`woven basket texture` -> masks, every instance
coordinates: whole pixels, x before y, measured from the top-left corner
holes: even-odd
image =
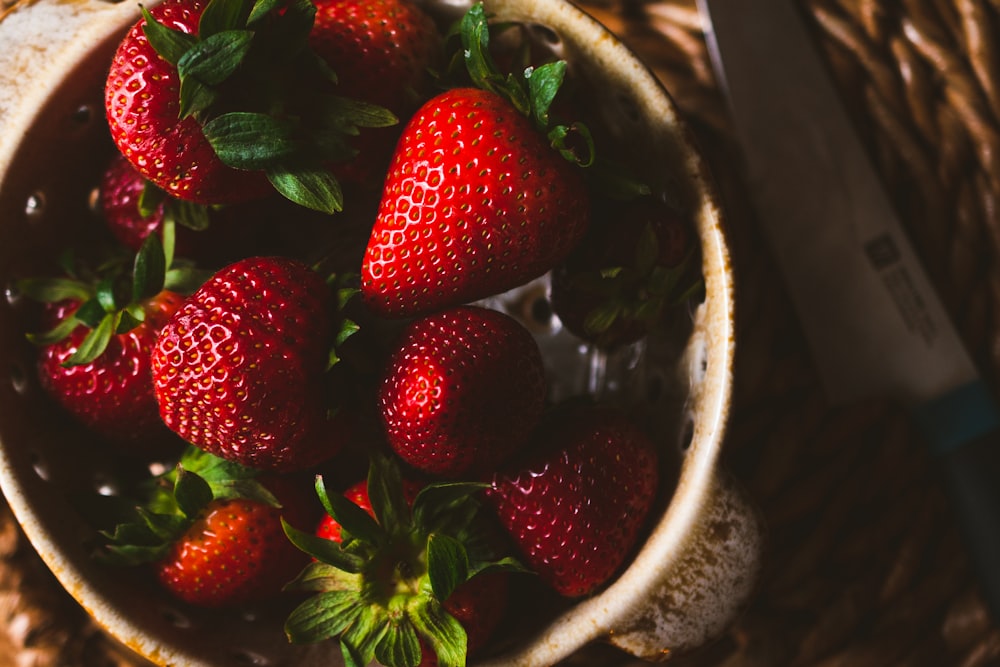
[[[738,283],[738,345],[734,412],[725,452],[726,464],[760,507],[769,529],[759,591],[729,633],[706,648],[671,660],[676,666],[929,667],[1000,665],[1000,627],[990,621],[963,554],[948,503],[919,440],[897,408],[881,401],[834,407],[826,399],[779,278],[747,203],[725,107],[712,73],[694,0],[589,0],[583,5],[643,57],[674,97],[710,165],[724,199]],[[839,88],[919,252],[971,352],[995,388],[1000,377],[1000,79],[1000,0],[800,0],[803,13],[830,65]],[[6,507],[0,507],[0,629],[0,665],[84,667],[146,664],[105,636],[64,592],[31,549]],[[0,17],[22,2],[0,2]]]

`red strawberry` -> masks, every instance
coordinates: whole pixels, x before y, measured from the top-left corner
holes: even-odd
[[[305,555],[291,544],[285,536],[281,520],[300,525],[315,516],[309,507],[308,496],[283,479],[278,478],[266,484],[281,504],[279,508],[258,500],[242,498],[215,499],[208,504],[182,535],[173,542],[168,553],[155,566],[158,579],[173,595],[191,604],[204,607],[230,606],[274,596],[295,577],[307,561]]]
[[[290,586],[319,593],[296,608],[286,621],[286,632],[292,642],[315,642],[339,636],[343,651],[355,658],[355,664],[368,664],[374,659],[389,667],[466,664],[466,655],[481,648],[493,633],[504,615],[508,594],[507,570],[518,569],[515,562],[494,557],[493,523],[484,524],[476,498],[484,485],[455,483],[426,485],[417,494],[392,460],[374,456],[367,481],[354,485],[345,496],[327,494],[321,478],[316,487],[331,519],[322,524],[318,535],[287,527],[289,538],[315,559]]]
[[[429,80],[428,70],[440,60],[440,37],[430,16],[410,0],[320,0],[316,4],[318,14],[308,40],[314,51],[327,62],[337,75],[337,91],[340,95],[385,107],[400,118],[406,119],[418,105]],[[399,125],[382,128],[362,128],[359,136],[349,143],[360,152],[357,158],[333,168],[342,180],[377,187],[381,185],[383,171],[399,135]]]
[[[451,478],[489,471],[524,445],[541,414],[547,389],[541,354],[533,337],[519,322],[500,312],[475,306],[460,306],[420,318],[407,326],[393,352],[379,392],[380,409],[390,446],[405,462],[422,471]]]
[[[151,237],[128,265],[126,256],[108,258],[96,272],[81,264],[65,266],[67,276],[58,278],[32,278],[20,280],[16,286],[21,293],[44,304],[44,332],[28,335],[39,347],[39,372],[41,384],[66,410],[86,426],[116,443],[144,453],[159,452],[165,446],[173,448],[180,442],[165,429],[159,417],[153,393],[150,356],[160,329],[178,308],[199,277],[196,271],[168,272],[164,253],[157,238]]]
[[[347,411],[334,411],[328,403],[326,371],[336,323],[334,296],[323,277],[301,262],[285,258],[252,257],[236,262],[216,273],[184,303],[162,331],[152,357],[152,370],[160,413],[166,424],[184,439],[216,455],[251,467],[282,470],[303,469],[333,456],[347,438]]]
[[[308,30],[315,15],[312,3],[278,3],[262,13],[252,0],[167,0],[144,12],[143,18],[131,28],[115,52],[105,87],[105,106],[112,137],[122,154],[149,180],[175,198],[210,205],[255,200],[270,191],[268,183],[292,201],[330,214],[343,206],[341,188],[326,165],[351,157],[345,142],[361,127],[379,127],[396,122],[386,110],[335,97],[329,73],[308,47]]]
[[[604,200],[591,218],[593,223],[587,235],[566,261],[552,272],[551,289],[552,308],[569,331],[602,348],[609,349],[634,342],[666,323],[669,309],[684,300],[700,282],[692,273],[693,235],[689,225],[674,209],[648,195],[627,202]]]
[[[158,54],[144,32],[145,18],[131,28],[114,54],[105,89],[106,112],[113,140],[121,152],[148,179],[174,197],[205,204],[229,203],[257,198],[267,191],[267,182],[262,173],[232,169],[223,164],[204,135],[201,125],[194,116],[180,117],[180,79],[176,67]],[[168,0],[151,8],[150,14],[166,26],[190,35],[197,34],[198,24],[207,2],[203,0]]]
[[[657,453],[648,436],[620,412],[605,407],[571,408],[557,411],[536,436],[537,448],[522,462],[496,474],[488,495],[500,520],[520,548],[527,566],[559,593],[570,598],[589,594],[609,580],[633,551],[656,494],[658,479]]]
[[[178,443],[163,426],[153,392],[150,358],[159,330],[185,298],[181,294],[163,291],[142,305],[147,318],[132,330],[110,337],[104,351],[95,359],[75,365],[69,361],[78,353],[92,329],[81,323],[67,337],[40,350],[39,372],[42,385],[66,410],[87,427],[117,443],[148,452],[153,444]],[[71,300],[47,306],[46,318],[51,327],[73,315],[81,305],[81,301]]]
[[[496,93],[464,87],[434,97],[417,112],[403,131],[386,179],[382,199],[362,267],[362,295],[374,310],[388,316],[408,316],[475,300],[511,289],[546,272],[567,256],[583,234],[588,220],[586,189],[575,167],[550,148],[528,119]]]
[[[109,531],[104,550],[99,555],[110,564],[131,566],[148,563],[159,581],[172,595],[191,604],[204,607],[229,606],[276,596],[309,560],[285,538],[282,520],[299,524],[314,522],[321,508],[310,493],[310,485],[295,477],[258,476],[258,472],[189,447],[175,468],[158,477],[150,479],[149,494],[132,507],[132,515]],[[126,497],[105,498],[112,508],[130,501]]]
[[[137,251],[150,233],[160,229],[163,221],[163,205],[158,205],[150,215],[144,216],[140,210],[140,203],[147,181],[124,156],[116,153],[103,175],[100,190],[100,206],[103,217],[113,235],[126,247]]]

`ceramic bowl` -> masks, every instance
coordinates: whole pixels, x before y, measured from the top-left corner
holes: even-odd
[[[759,559],[761,530],[754,513],[718,465],[730,408],[734,346],[733,279],[721,213],[704,165],[666,91],[644,65],[604,27],[570,3],[559,0],[488,0],[486,8],[500,18],[524,22],[600,90],[599,103],[624,151],[645,165],[653,183],[667,190],[696,223],[706,293],[670,335],[609,358],[580,346],[552,320],[530,323],[563,385],[581,381],[593,391],[625,391],[657,415],[657,432],[673,489],[628,568],[600,593],[567,607],[555,617],[535,617],[527,611],[520,629],[500,638],[482,665],[551,665],[610,642],[632,656],[656,660],[704,643],[723,631],[750,596]],[[181,607],[137,574],[110,570],[89,558],[92,534],[69,498],[78,489],[107,490],[119,460],[55,414],[35,378],[34,351],[23,335],[33,326],[29,309],[13,287],[15,280],[52,266],[58,245],[84,234],[95,183],[109,144],[103,119],[102,81],[115,43],[140,14],[136,2],[38,0],[14,11],[0,23],[0,275],[7,289],[0,307],[0,479],[3,493],[35,548],[65,587],[110,634],[159,665],[335,665],[341,660],[336,645],[289,646],[281,630],[284,610],[271,605],[208,613]],[[524,303],[544,296],[544,278],[493,302],[518,316],[535,311]],[[431,9],[459,13],[462,3],[438,2]]]

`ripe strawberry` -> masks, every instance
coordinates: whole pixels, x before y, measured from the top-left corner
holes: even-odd
[[[368,479],[352,487],[346,495],[327,494],[321,477],[316,489],[331,518],[319,536],[287,527],[288,537],[315,559],[289,587],[319,593],[301,604],[286,620],[286,632],[292,642],[315,642],[338,636],[344,655],[352,657],[353,664],[366,665],[374,659],[389,667],[466,664],[466,655],[482,647],[499,624],[507,601],[507,571],[520,569],[511,559],[496,559],[488,529],[475,498],[485,485],[456,483],[426,485],[415,496],[393,460],[374,455]]]
[[[334,96],[328,70],[308,47],[307,39],[316,8],[310,3],[276,4],[262,11],[252,0],[167,0],[143,12],[143,18],[130,29],[116,51],[105,86],[105,105],[112,136],[121,153],[149,180],[175,198],[212,206],[256,199],[269,191],[268,182],[286,197],[305,206],[330,213],[342,208],[341,187],[325,165],[351,157],[345,142],[359,127],[392,124],[396,119],[385,110]]]
[[[657,452],[648,437],[623,414],[609,407],[573,407],[555,412],[536,436],[537,449],[531,449],[528,458],[496,474],[487,495],[499,518],[520,549],[528,567],[563,596],[578,597],[589,594],[609,580],[633,551],[654,499],[658,481]]]
[[[347,439],[349,418],[346,411],[336,411],[328,403],[327,371],[338,315],[333,293],[322,276],[301,262],[285,258],[251,257],[234,263],[214,274],[187,300],[163,328],[151,358],[155,392],[163,421],[184,439],[216,455],[252,467],[280,470],[304,469],[331,457]]]
[[[107,261],[98,272],[88,272],[85,267],[68,267],[68,277],[19,280],[18,289],[27,296],[44,304],[42,333],[28,335],[39,347],[38,373],[42,386],[65,410],[88,428],[131,451],[147,453],[176,448],[179,442],[162,424],[153,394],[150,355],[159,331],[183,301],[182,293],[193,288],[171,272],[166,272],[164,252],[155,238],[140,248],[131,271],[125,261]],[[184,273],[183,278],[197,278],[195,273]]]
[[[78,324],[68,336],[59,341],[42,347],[39,353],[39,375],[43,388],[67,411],[88,428],[116,443],[147,451],[155,444],[170,442],[178,443],[165,428],[159,416],[157,403],[153,395],[150,356],[159,330],[184,299],[183,295],[164,290],[141,305],[147,318],[136,327],[111,337],[105,350],[93,360],[78,364],[71,361],[85,345],[85,341],[91,329],[84,324]],[[78,311],[82,303],[78,300],[67,300],[46,306],[46,321],[53,327]]]
[[[380,410],[390,446],[406,463],[424,472],[450,477],[474,475],[492,469],[518,450],[526,441],[541,415],[547,391],[542,357],[534,338],[520,323],[504,313],[475,306],[460,306],[429,315],[409,323],[393,351],[379,393]]]
[[[588,196],[580,170],[566,158],[577,159],[565,149],[568,127],[550,127],[548,111],[565,73],[564,61],[535,68],[529,75],[501,77],[488,53],[488,28],[482,5],[476,4],[462,21],[462,37],[473,82],[479,87],[459,87],[437,95],[423,105],[404,128],[385,179],[382,198],[362,266],[362,296],[374,311],[387,316],[406,317],[479,299],[513,288],[548,271],[566,257],[582,236],[588,224]]]
[[[384,107],[401,119],[408,118],[424,96],[430,80],[429,71],[441,58],[441,39],[430,16],[411,0],[318,0],[315,23],[309,37],[310,46],[337,73],[337,94]],[[358,158],[334,167],[335,172],[343,181],[380,186],[385,167],[399,135],[399,125],[381,128],[361,128],[359,136],[349,143],[359,151]]]
[[[184,454],[177,467],[153,481],[152,491],[131,521],[119,523],[109,537],[102,556],[111,564],[126,565],[150,564],[163,587],[180,600],[201,607],[229,606],[274,597],[301,569],[309,560],[285,538],[282,520],[301,525],[314,521],[320,508],[308,492],[309,487],[292,477],[258,476],[256,471],[227,462],[192,447]]]
[[[114,54],[105,89],[106,110],[113,140],[123,155],[148,179],[174,197],[204,204],[220,204],[257,198],[266,191],[267,181],[262,173],[232,169],[223,164],[206,138],[199,122],[194,116],[181,114],[181,80],[176,66],[159,55],[143,29],[149,19],[144,17],[131,28]],[[148,11],[158,22],[189,35],[197,35],[199,21],[207,4],[204,0],[167,0]]]
[[[601,202],[592,218],[593,223],[587,235],[566,261],[553,271],[551,279],[551,301],[553,310],[568,330],[601,348],[610,349],[635,342],[665,323],[670,308],[684,301],[701,282],[692,274],[694,249],[692,232],[688,223],[662,201],[646,196],[627,202],[606,200]]]

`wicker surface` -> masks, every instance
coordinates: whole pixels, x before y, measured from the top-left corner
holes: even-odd
[[[1000,664],[1000,628],[990,623],[971,577],[942,491],[921,446],[898,411],[880,402],[833,408],[826,402],[778,277],[747,208],[724,112],[710,69],[693,1],[592,0],[584,5],[644,56],[674,96],[708,157],[727,203],[739,289],[739,343],[735,409],[726,462],[762,508],[770,530],[761,586],[751,605],[729,634],[696,654],[674,659],[673,665],[856,667],[899,665],[971,666]],[[833,67],[838,82],[914,240],[972,352],[994,386],[1000,375],[1000,267],[1000,78],[996,77],[1000,2],[996,0],[810,0],[802,5]],[[103,635],[60,588],[32,551],[6,509],[0,508],[0,617],[0,664],[85,666],[143,664]]]

